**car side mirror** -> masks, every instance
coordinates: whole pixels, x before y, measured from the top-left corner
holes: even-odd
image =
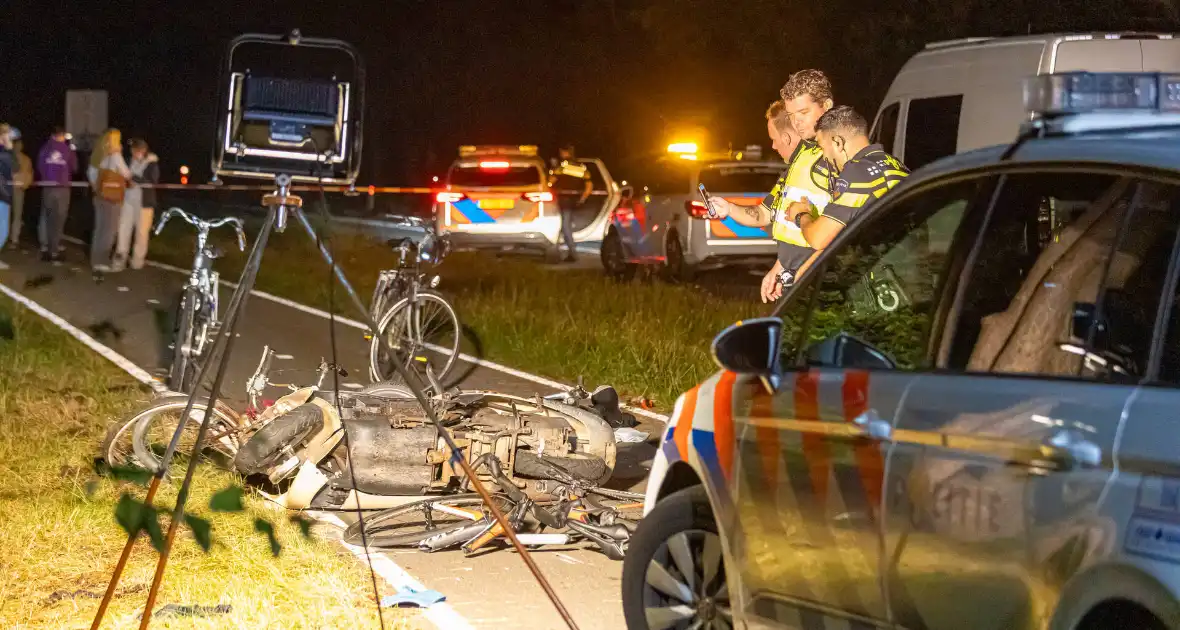
[[[715,363],[722,369],[736,373],[770,378],[778,375],[780,367],[779,360],[783,330],[783,323],[781,319],[772,317],[741,321],[722,331],[713,341],[711,350]]]
[[[807,364],[818,367],[870,369],[896,369],[896,363],[883,352],[863,340],[844,332],[837,334],[811,346],[807,352]]]

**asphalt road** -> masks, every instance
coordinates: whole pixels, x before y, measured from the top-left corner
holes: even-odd
[[[70,250],[65,264],[41,263],[33,251],[6,251],[0,257],[11,268],[0,272],[0,281],[54,312],[150,372],[159,371],[167,338],[161,331],[164,314],[170,308],[184,278],[180,273],[154,267],[108,275],[100,284],[92,278],[81,250]],[[465,559],[459,551],[426,555],[415,551],[389,554],[396,562],[430,588],[445,594],[449,604],[475,627],[558,628],[563,624],[514,551],[500,550]],[[311,383],[320,360],[331,356],[330,325],[326,318],[254,295],[250,299],[238,332],[222,392],[225,399],[237,407],[245,400],[244,384],[256,367],[265,344],[285,356],[272,367],[272,382]],[[622,565],[580,545],[535,552],[536,560],[583,628],[623,628],[619,586]],[[464,362],[456,369],[466,375],[460,385],[466,389],[491,389],[518,395],[549,394],[552,388],[490,368]],[[341,380],[342,389],[367,385],[367,342],[356,328],[337,322],[335,328],[338,362],[349,374]],[[654,447],[650,444],[620,445],[619,463],[611,486],[642,491]],[[659,436],[660,422],[641,418],[640,430]],[[221,293],[222,306],[229,303],[230,289]],[[283,395],[282,389],[273,389],[273,398]]]

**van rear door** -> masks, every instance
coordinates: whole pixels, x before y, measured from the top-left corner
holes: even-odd
[[[1180,39],[1154,39],[1150,40],[1139,40],[1142,50],[1143,70],[1149,72],[1174,72],[1180,69]]]
[[[1129,37],[1116,39],[1098,38],[1081,40],[1063,41],[1057,45],[1050,71],[1058,73],[1076,71],[1103,72],[1172,72],[1180,70],[1180,40],[1149,36],[1145,37]]]

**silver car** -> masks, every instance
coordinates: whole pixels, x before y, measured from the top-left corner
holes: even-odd
[[[653,465],[644,519],[630,545],[624,566],[623,596],[628,628],[881,628],[977,630],[1180,629],[1180,160],[1180,114],[1166,97],[1180,93],[1180,81],[1152,75],[1108,78],[1051,76],[1028,93],[1048,99],[1018,143],[949,157],[918,170],[837,238],[771,317],[735,324],[713,342],[720,372],[679,398]],[[1067,102],[1091,108],[1158,107],[1168,113],[1135,111],[1066,115]]]

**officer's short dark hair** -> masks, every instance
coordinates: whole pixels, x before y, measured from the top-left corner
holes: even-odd
[[[833,99],[833,93],[831,83],[825,73],[816,69],[806,69],[793,73],[780,91],[780,96],[785,100],[792,100],[804,95],[809,95],[818,103],[822,103],[827,100]]]
[[[575,147],[573,143],[569,142],[565,142],[559,146],[559,150],[568,152],[572,153],[575,151]]]
[[[816,132],[834,132],[852,136],[862,136],[868,134],[868,121],[851,107],[846,105],[831,108],[818,119],[816,126]]]
[[[775,129],[781,133],[786,133],[792,131],[792,126],[788,115],[785,108],[785,102],[781,99],[773,102],[766,111],[766,119],[773,122]]]

